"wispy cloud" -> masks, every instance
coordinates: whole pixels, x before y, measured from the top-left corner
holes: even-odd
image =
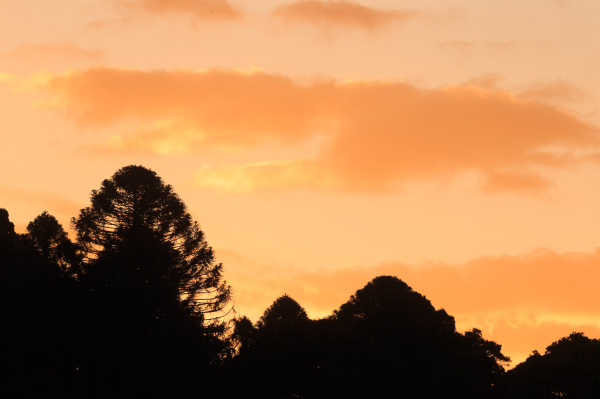
[[[226,0],[116,0],[115,3],[125,11],[131,14],[143,14],[156,17],[163,17],[175,15],[183,16],[187,16],[197,21],[222,20],[238,20],[242,18],[244,13],[241,9]]]
[[[526,87],[519,93],[519,97],[524,99],[542,101],[553,103],[573,103],[582,101],[589,97],[589,93],[588,93],[575,85],[562,79],[548,82],[537,82]]]
[[[315,0],[302,0],[279,6],[273,10],[273,15],[288,23],[306,23],[314,25],[322,29],[328,30],[336,28],[342,28],[359,29],[369,31],[374,31],[391,26],[393,24],[402,23],[418,15],[418,11],[411,10],[383,9],[372,8],[355,2],[342,0],[338,1],[332,0],[327,1]]]
[[[521,49],[528,49],[542,47],[546,47],[550,45],[548,42],[538,41],[513,40],[505,41],[479,41],[457,40],[449,40],[438,43],[438,47],[443,50],[449,50],[456,51],[463,54],[468,52],[479,51],[486,51],[496,53],[504,53],[509,51],[513,51]]]

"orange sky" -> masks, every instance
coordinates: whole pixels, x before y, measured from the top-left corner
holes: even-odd
[[[600,296],[594,293],[600,282],[600,133],[600,35],[597,28],[600,10],[592,0],[479,1],[471,0],[344,1],[108,0],[0,0],[0,135],[2,143],[0,201],[19,230],[46,209],[64,224],[89,202],[89,192],[123,165],[141,164],[152,169],[173,185],[205,232],[234,287],[238,311],[256,320],[269,304],[285,292],[299,301],[313,318],[327,315],[376,275],[394,274],[456,318],[459,329],[481,328],[486,338],[498,341],[515,363],[575,330],[600,338]]]

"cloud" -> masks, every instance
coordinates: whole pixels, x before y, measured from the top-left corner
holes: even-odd
[[[16,83],[20,80],[19,79],[17,76],[10,74],[2,72],[0,72],[0,83],[6,83],[10,84],[12,83]]]
[[[410,10],[382,9],[371,8],[352,1],[337,1],[302,0],[279,6],[274,9],[272,14],[277,17],[288,23],[305,23],[312,24],[325,29],[336,28],[346,28],[359,29],[369,31],[374,31],[391,25],[395,23],[402,23],[418,15],[419,12]]]
[[[600,248],[593,253],[559,253],[542,249],[518,256],[481,257],[462,264],[428,263],[414,265],[392,262],[369,267],[345,268],[330,272],[311,272],[291,267],[281,267],[263,259],[252,259],[232,251],[217,249],[217,258],[225,264],[228,279],[236,290],[237,306],[241,313],[256,320],[277,297],[287,293],[305,307],[312,318],[326,317],[374,277],[381,275],[396,275],[418,292],[426,296],[436,308],[443,308],[456,318],[458,329],[463,331],[474,327],[481,328],[487,338],[503,344],[507,352],[516,361],[522,361],[534,349],[542,350],[549,344],[574,330],[586,332],[590,336],[600,337],[600,299],[596,293],[600,282]]]
[[[317,158],[303,161],[297,160],[292,164],[278,163],[205,167],[196,177],[199,186],[242,192],[247,189],[305,187],[309,181],[314,188],[362,191],[383,191],[396,189],[399,183],[412,180],[446,178],[468,171],[479,171],[487,177],[485,188],[488,192],[509,191],[538,191],[551,187],[542,174],[529,169],[537,167],[566,167],[572,157],[554,154],[543,149],[553,145],[568,147],[598,146],[594,128],[559,110],[538,103],[520,100],[506,92],[485,90],[472,87],[452,87],[429,91],[423,91],[407,85],[383,84],[361,84],[338,87],[346,101],[337,111],[338,131],[322,148]],[[234,182],[222,176],[236,176]]]
[[[226,0],[119,0],[115,3],[131,15],[135,15],[144,14],[149,16],[160,17],[175,15],[191,17],[195,21],[224,20],[238,20],[244,17],[243,11]]]
[[[23,44],[6,53],[5,53],[8,58],[31,63],[41,63],[60,60],[73,61],[79,60],[92,61],[98,61],[104,57],[104,51],[97,49],[86,49],[75,43],[68,40],[61,41],[35,44],[31,43]]]
[[[538,82],[527,87],[519,93],[519,97],[528,100],[543,101],[553,103],[580,102],[588,97],[588,93],[573,84],[563,80],[559,79],[551,82]]]
[[[193,148],[196,142],[205,146],[233,146],[248,147],[273,139],[292,143],[311,136],[320,125],[316,120],[327,94],[328,88],[324,85],[303,88],[287,78],[258,72],[249,74],[243,72],[218,70],[202,71],[144,71],[101,68],[79,71],[73,71],[48,79],[42,87],[53,95],[52,103],[65,106],[70,116],[83,126],[105,126],[132,119],[141,122],[140,127],[116,146],[121,149],[144,148],[143,141],[181,141]]]
[[[495,72],[489,72],[469,79],[463,83],[463,86],[473,86],[481,88],[488,90],[499,90],[499,85],[505,78],[502,74]]]
[[[326,181],[328,176],[320,174],[315,165],[304,160],[285,160],[283,161],[260,162],[243,165],[224,165],[216,166],[206,165],[197,170],[194,177],[198,187],[205,188],[217,188],[225,191],[248,192],[265,187],[276,187],[277,189],[294,188],[298,186],[328,188],[333,182]]]
[[[492,171],[487,173],[487,179],[483,188],[489,192],[503,192],[508,191],[515,192],[536,192],[543,191],[550,187],[550,183],[538,173],[524,173],[518,172],[516,173]]]
[[[255,300],[262,302],[259,307],[265,306],[275,299],[263,293],[272,292],[289,293],[311,309],[315,317],[327,315],[348,299],[354,292],[377,275],[392,275],[397,276],[419,292],[428,297],[437,308],[443,307],[452,314],[491,320],[499,315],[510,313],[524,322],[540,323],[553,321],[572,325],[589,324],[600,328],[600,299],[596,293],[600,282],[600,248],[593,253],[557,253],[543,248],[520,256],[481,257],[462,264],[450,264],[431,262],[418,265],[411,265],[395,262],[383,263],[376,266],[345,268],[332,272],[310,272],[289,267],[276,267],[266,262],[247,258],[233,251],[217,250],[218,258],[228,266],[229,279],[240,287],[235,289],[255,296]],[[528,315],[530,311],[536,313],[533,319]]]
[[[115,136],[105,145],[111,150],[119,152],[143,151],[165,155],[188,153],[207,148],[245,150],[269,143],[294,146],[319,137],[321,144],[317,155],[310,159],[275,160],[243,165],[207,165],[196,172],[196,182],[199,186],[234,191],[304,187],[323,189],[366,191],[396,190],[402,182],[426,179],[445,179],[467,172],[477,172],[487,177],[487,190],[542,190],[549,186],[540,168],[554,167],[565,168],[577,160],[577,150],[598,148],[597,128],[552,105],[518,97],[506,91],[470,86],[449,86],[426,90],[404,83],[380,81],[339,82],[323,80],[300,84],[287,77],[265,73],[224,70],[190,71],[149,71],[94,68],[38,78],[38,88],[50,94],[48,106],[62,108],[83,127],[107,127],[125,123],[133,127]],[[548,148],[560,148],[560,154],[553,152]]]
[[[444,41],[438,44],[438,47],[443,50],[449,50],[456,51],[462,54],[473,51],[490,51],[494,53],[503,53],[509,51],[514,51],[520,49],[527,49],[550,45],[548,42],[540,41],[510,40],[511,41],[475,41],[453,40],[447,40],[449,41]]]

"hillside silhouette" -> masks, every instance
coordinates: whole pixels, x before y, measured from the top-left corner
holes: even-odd
[[[133,165],[120,169],[91,193],[90,204],[71,219],[77,238],[73,243],[57,220],[45,210],[28,225],[26,234],[16,234],[7,209],[0,209],[0,343],[0,398],[199,398],[204,397],[249,398],[600,398],[600,341],[576,332],[551,344],[543,355],[535,352],[525,361],[506,373],[510,359],[503,354],[501,344],[485,339],[477,327],[463,333],[456,331],[454,318],[442,308],[436,309],[426,297],[395,276],[378,276],[361,288],[327,317],[313,321],[297,301],[285,294],[276,299],[255,323],[243,315],[232,318],[234,290],[225,280],[226,270],[217,260],[197,222],[193,221],[183,201],[153,170]]]

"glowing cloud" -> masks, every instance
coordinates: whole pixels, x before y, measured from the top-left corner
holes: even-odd
[[[336,1],[302,0],[292,3],[279,6],[273,11],[273,15],[289,23],[294,22],[308,23],[316,25],[323,28],[338,27],[363,29],[364,30],[371,31],[386,27],[394,23],[404,22],[420,13],[415,11],[399,10],[392,9],[386,10],[382,10],[368,7],[352,1]]]
[[[18,82],[18,78],[16,76],[6,73],[0,72],[0,83],[11,83]]]
[[[215,188],[219,190],[233,192],[247,192],[264,187],[272,187],[278,189],[302,186],[318,186],[326,189],[334,182],[328,182],[319,176],[319,171],[315,169],[313,165],[303,160],[287,160],[281,161],[262,162],[244,165],[227,165],[215,166],[205,165],[195,172],[195,180],[200,188]]]
[[[116,151],[147,151],[165,155],[191,152],[201,147],[245,149],[272,142],[282,145],[295,145],[315,137],[324,137],[318,156],[312,159],[239,165],[206,166],[195,174],[198,186],[238,191],[300,187],[370,191],[393,190],[403,181],[451,177],[464,172],[477,171],[488,177],[488,191],[508,190],[527,191],[543,189],[549,185],[536,167],[568,167],[564,159],[577,160],[576,149],[592,149],[598,146],[597,129],[565,111],[545,103],[520,98],[508,92],[469,86],[451,86],[430,90],[423,90],[408,84],[372,81],[345,83],[322,81],[301,85],[288,78],[264,73],[214,70],[202,71],[146,71],[94,68],[46,78],[42,87],[52,95],[51,106],[63,107],[82,126],[107,126],[126,121],[135,121],[139,128],[112,138],[108,147]],[[547,148],[561,148],[560,156]]]
[[[122,149],[140,146],[143,140],[166,142],[168,140],[187,141],[190,146],[199,141],[204,145],[251,146],[272,139],[292,142],[309,137],[320,124],[316,123],[321,104],[326,97],[327,87],[314,87],[302,88],[288,78],[259,72],[249,73],[216,70],[204,71],[152,71],[124,70],[105,68],[96,68],[82,71],[73,71],[54,77],[44,87],[54,95],[54,101],[65,104],[70,115],[84,126],[107,126],[123,120],[134,119],[141,122],[140,129],[130,137],[123,139]]]
[[[226,0],[120,0],[117,3],[129,11],[134,12],[139,12],[158,17],[170,15],[180,15],[189,16],[196,20],[237,20],[243,18],[243,12]]]

